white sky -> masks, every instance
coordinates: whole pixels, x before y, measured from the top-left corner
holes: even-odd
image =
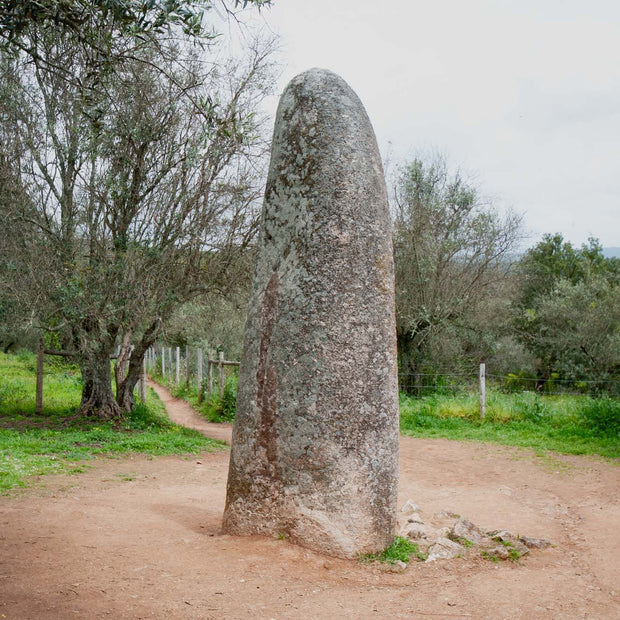
[[[452,165],[475,177],[484,194],[493,196],[497,208],[511,207],[524,215],[526,227],[530,232],[529,246],[544,233],[561,232],[569,241],[580,245],[592,234],[605,246],[620,246],[620,2],[614,0],[342,0],[274,0],[272,8],[262,10],[262,19],[281,39],[283,68],[279,92],[293,76],[311,67],[324,67],[341,75],[359,95],[371,118],[384,159],[389,150],[394,162],[423,151],[436,150],[446,154]]]

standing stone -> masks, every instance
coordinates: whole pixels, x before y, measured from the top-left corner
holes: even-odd
[[[277,113],[254,280],[248,314],[238,386],[237,403],[223,527],[228,534],[283,535],[297,544],[336,556],[349,557],[382,549],[392,543],[395,531],[398,465],[398,402],[392,240],[386,189],[375,135],[359,98],[341,78],[326,70],[313,69],[294,78],[283,93]]]

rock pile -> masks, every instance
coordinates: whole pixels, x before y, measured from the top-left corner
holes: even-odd
[[[531,548],[544,549],[551,544],[549,540],[514,534],[506,530],[484,531],[469,520],[450,510],[444,510],[435,514],[432,520],[422,518],[420,509],[413,501],[408,500],[401,510],[400,535],[408,538],[417,544],[419,550],[427,555],[427,562],[465,556],[474,553],[493,561],[506,560],[516,560],[529,553]]]

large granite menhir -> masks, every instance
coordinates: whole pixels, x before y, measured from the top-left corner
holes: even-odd
[[[306,547],[343,558],[380,550],[391,544],[395,532],[398,465],[398,403],[392,243],[386,188],[374,132],[359,98],[341,78],[326,70],[313,69],[294,78],[283,93],[277,113],[254,280],[247,318],[244,348],[238,384],[237,406],[223,526],[226,533],[278,535]]]

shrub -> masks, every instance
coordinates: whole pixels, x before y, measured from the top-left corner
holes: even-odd
[[[615,399],[607,398],[590,399],[581,407],[582,423],[589,429],[598,434],[612,437],[620,435],[620,401]]]

